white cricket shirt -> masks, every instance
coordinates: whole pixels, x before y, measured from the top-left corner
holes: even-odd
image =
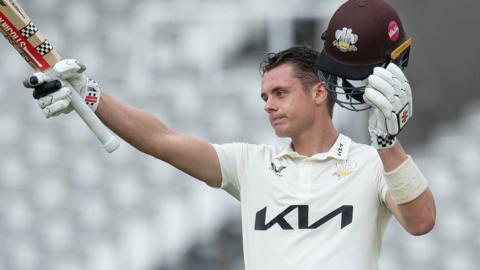
[[[243,245],[246,270],[368,270],[377,269],[383,234],[391,214],[385,205],[384,200],[387,189],[383,176],[383,166],[376,150],[369,146],[353,142],[350,138],[340,134],[332,148],[327,153],[320,153],[310,157],[300,155],[292,150],[290,146],[286,148],[264,145],[256,145],[241,143],[214,145],[220,161],[222,174],[222,188],[241,202]]]

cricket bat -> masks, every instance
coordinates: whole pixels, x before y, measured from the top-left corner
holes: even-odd
[[[38,71],[45,72],[52,68],[61,58],[57,52],[36,26],[31,20],[16,0],[0,0],[0,31],[4,36],[34,70]],[[71,103],[74,109],[100,141],[106,151],[110,153],[116,150],[119,145],[119,141],[89,108],[76,91],[72,91],[71,99]]]

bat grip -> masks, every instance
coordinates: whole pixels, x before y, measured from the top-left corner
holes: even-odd
[[[91,130],[95,134],[102,144],[104,148],[108,153],[112,153],[114,151],[118,148],[120,144],[118,138],[112,134],[109,130],[99,119],[78,94],[77,92],[73,90],[71,96],[71,103],[73,107],[78,114]]]

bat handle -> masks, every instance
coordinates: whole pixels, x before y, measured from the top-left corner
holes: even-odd
[[[91,130],[95,134],[102,144],[104,148],[108,153],[112,153],[114,151],[118,148],[120,144],[118,138],[111,133],[110,131],[99,119],[78,94],[76,91],[72,91],[71,98],[72,105],[75,110],[78,114]]]

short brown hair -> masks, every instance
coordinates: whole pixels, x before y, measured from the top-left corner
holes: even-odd
[[[314,49],[303,45],[297,45],[278,52],[268,53],[260,65],[260,71],[262,76],[267,72],[283,64],[288,63],[292,64],[295,70],[295,76],[301,80],[304,90],[306,91],[315,84],[321,82],[317,73],[316,62],[320,53]],[[328,100],[328,110],[331,117],[333,114],[334,101],[330,93],[327,90]]]

